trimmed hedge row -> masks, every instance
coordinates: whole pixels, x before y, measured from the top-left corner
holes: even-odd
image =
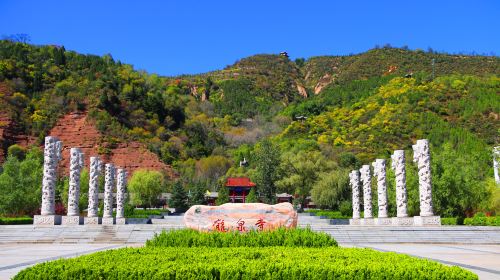
[[[328,247],[324,248],[302,248],[280,247],[252,248],[243,247],[231,248],[213,248],[201,247],[180,249],[173,247],[149,247],[145,248],[128,248],[106,251],[71,259],[65,259],[39,264],[21,271],[13,279],[144,279],[319,279],[468,279],[478,279],[477,275],[458,267],[450,267],[434,262],[394,253],[383,253],[368,249]]]
[[[0,217],[0,225],[10,225],[29,224],[33,224],[33,218],[29,217],[18,217],[14,218],[4,217]]]
[[[464,225],[481,226],[500,226],[500,216],[495,216],[489,217],[482,215],[476,215],[472,218],[468,218],[464,219]]]
[[[241,233],[237,231],[227,232],[216,232],[204,233],[189,229],[175,230],[166,232],[165,231],[146,242],[146,247],[198,247],[202,246],[209,247],[266,247],[275,246],[298,247],[320,247],[337,246],[337,242],[329,234],[321,232],[315,232],[310,229],[293,229],[289,230],[281,228],[273,231],[266,231],[262,232],[252,231],[245,233]]]

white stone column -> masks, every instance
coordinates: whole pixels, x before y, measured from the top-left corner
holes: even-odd
[[[360,223],[359,218],[360,220],[360,191],[359,187],[360,183],[360,177],[359,172],[358,170],[354,170],[349,173],[350,183],[352,191],[352,203],[353,215],[351,220],[350,218],[350,225],[359,225]]]
[[[499,160],[500,162],[500,146],[496,146],[498,147],[494,147],[493,152],[493,160],[494,176],[496,184],[499,184],[500,186],[500,177],[499,173],[500,165]]]
[[[417,140],[416,144],[412,146],[414,151],[414,162],[416,162],[418,167],[419,184],[420,204],[420,216],[415,218],[415,224],[422,225],[429,225],[440,224],[440,218],[434,215],[433,211],[432,194],[431,168],[430,159],[430,154],[429,143],[427,139]]]
[[[391,168],[395,171],[396,191],[397,217],[408,217],[407,210],[407,200],[406,179],[405,158],[405,154],[404,150],[396,150],[391,157]]]
[[[124,205],[125,201],[126,185],[126,179],[127,173],[125,169],[121,168],[117,170],[117,186],[116,199],[117,203],[116,218],[116,223],[119,224],[125,224],[126,220],[124,216]]]
[[[55,188],[57,177],[57,168],[58,164],[61,159],[62,142],[55,137],[49,136],[45,138],[44,155],[44,164],[42,184],[42,196],[41,215],[35,215],[34,220],[34,225],[56,225],[61,223],[61,218],[59,215],[55,215]]]
[[[429,145],[428,140],[424,139],[422,140],[417,140],[417,144],[413,145],[414,155],[414,159],[413,161],[417,163],[418,169],[419,184],[420,204],[420,216],[433,216],[432,194],[430,156]]]
[[[104,206],[102,224],[114,224],[113,211],[113,189],[115,182],[115,168],[113,164],[109,163],[105,165],[105,179],[104,202]]]
[[[81,171],[83,167],[84,163],[84,155],[79,148],[71,148],[70,153],[70,176],[69,180],[68,201],[67,216],[79,216],[79,207],[80,185],[80,181]]]
[[[375,159],[377,160],[371,164],[374,168],[374,174],[377,178],[378,210],[378,217],[375,221],[375,224],[382,225],[390,225],[392,220],[388,218],[388,205],[387,194],[386,171],[386,159]]]
[[[360,224],[363,224],[368,225],[373,224],[372,205],[371,182],[371,178],[370,165],[363,165],[360,171],[361,180],[363,187],[364,210],[364,215],[363,219]]]
[[[99,224],[101,220],[98,216],[98,210],[99,200],[98,196],[99,192],[99,177],[102,170],[102,163],[98,156],[90,157],[89,183],[89,196],[88,211],[87,216],[84,221],[85,224]]]

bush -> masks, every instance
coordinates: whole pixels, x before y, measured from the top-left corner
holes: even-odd
[[[483,213],[482,214],[481,212],[476,214],[473,218],[468,218],[464,219],[464,224],[466,225],[479,226],[500,226],[500,216],[496,216],[488,217]]]
[[[339,211],[319,211],[315,212],[316,217],[317,216],[324,216],[328,218],[329,219],[350,219],[352,215],[352,211],[350,214],[351,215],[345,215]]]
[[[9,225],[28,224],[33,224],[33,218],[29,217],[18,217],[12,218],[4,217],[0,217],[0,225]]]
[[[264,247],[275,246],[298,247],[318,247],[337,246],[337,242],[329,235],[324,233],[315,232],[309,229],[287,229],[281,228],[276,230],[262,232],[252,231],[245,233],[241,233],[237,231],[229,232],[216,232],[204,233],[189,229],[185,230],[164,231],[150,240],[146,241],[146,247],[197,247],[201,246],[210,247],[238,247],[242,246],[251,247]]]
[[[74,258],[42,263],[26,269],[17,274],[13,279],[17,280],[24,279],[334,279],[338,278],[347,279],[479,279],[476,275],[462,268],[446,266],[433,261],[420,259],[400,254],[379,252],[369,249],[327,247],[329,248],[293,248],[277,247],[255,248],[250,249],[246,247],[232,248],[211,248],[203,247],[178,249],[174,247],[169,248],[147,247],[145,248],[126,248],[101,252]]]
[[[447,218],[441,218],[441,224],[444,225],[458,225],[458,218],[454,217],[449,217]]]

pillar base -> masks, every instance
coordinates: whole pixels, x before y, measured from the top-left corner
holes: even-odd
[[[84,220],[84,224],[87,225],[97,225],[101,224],[101,217],[85,217]]]
[[[84,218],[80,216],[62,216],[62,225],[65,226],[73,226],[83,224]]]
[[[34,218],[33,222],[34,226],[49,226],[60,225],[61,223],[61,216],[59,215],[35,215]]]
[[[388,226],[392,225],[392,221],[391,218],[385,217],[382,218],[380,217],[374,219],[374,223],[375,225]]]
[[[439,226],[441,225],[441,221],[440,216],[415,216],[414,219],[414,225],[419,226],[434,226],[438,225]]]
[[[349,225],[360,225],[360,219],[358,218],[354,219],[349,219]]]
[[[107,218],[103,217],[102,220],[102,225],[114,225],[115,223],[115,219],[116,218],[112,217]]]
[[[360,220],[360,225],[366,225],[366,226],[370,225],[374,225],[374,219],[372,218],[363,218],[361,219]]]
[[[116,218],[116,224],[119,225],[123,225],[127,224],[127,219],[125,218]]]
[[[393,227],[394,226],[410,226],[414,225],[414,221],[413,217],[394,217],[392,218],[391,218]]]

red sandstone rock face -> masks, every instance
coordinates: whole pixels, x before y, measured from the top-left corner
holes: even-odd
[[[156,154],[151,152],[141,143],[137,142],[119,143],[106,154],[98,154],[99,148],[103,146],[101,133],[97,130],[92,121],[88,120],[86,113],[75,112],[68,114],[61,118],[48,135],[57,137],[63,142],[62,159],[60,164],[59,171],[64,174],[69,174],[69,152],[72,147],[79,147],[83,151],[85,158],[85,165],[88,169],[91,156],[100,156],[105,163],[113,163],[116,167],[125,168],[130,176],[136,169],[146,169],[162,171],[166,172],[170,177],[174,176],[172,168],[159,160]]]
[[[201,231],[228,231],[235,230],[239,231],[260,230],[272,230],[281,227],[296,228],[298,216],[291,203],[280,203],[275,205],[271,205],[260,203],[227,203],[220,206],[216,206],[194,205],[185,213],[184,218],[185,225],[190,228]]]

